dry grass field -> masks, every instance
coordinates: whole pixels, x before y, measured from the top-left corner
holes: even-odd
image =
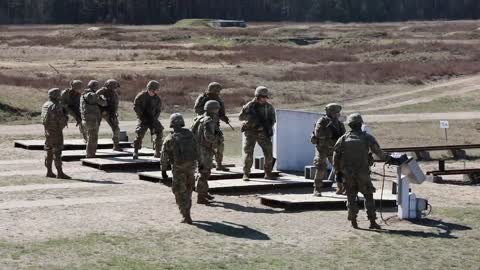
[[[72,79],[104,81],[109,78],[118,79],[121,85],[121,127],[133,138],[136,121],[131,105],[134,96],[151,78],[162,81],[161,96],[165,105],[162,122],[166,123],[169,113],[176,111],[183,112],[189,125],[193,117],[193,102],[212,80],[220,82],[225,86],[223,94],[235,132],[224,126],[227,162],[241,164],[240,122],[235,118],[242,105],[251,99],[256,86],[265,85],[273,91],[272,103],[278,108],[322,112],[326,103],[337,102],[344,104],[345,114],[356,111],[363,113],[374,134],[384,147],[445,144],[444,133],[439,127],[439,120],[450,120],[449,144],[479,143],[480,69],[480,21],[361,24],[309,23],[251,23],[247,29],[210,29],[203,20],[186,20],[170,26],[70,25],[0,26],[0,215],[0,269],[347,269],[479,269],[480,214],[479,187],[429,183],[412,188],[421,197],[428,198],[433,207],[431,215],[416,221],[402,221],[392,218],[382,231],[354,230],[349,227],[345,211],[286,211],[261,205],[256,194],[218,196],[212,206],[193,205],[194,226],[178,224],[180,218],[170,189],[163,185],[140,181],[135,173],[108,173],[81,166],[80,162],[65,162],[65,170],[75,179],[67,181],[44,178],[43,153],[13,148],[13,141],[19,139],[42,139],[43,131],[39,123],[39,112],[49,87],[66,88]],[[478,168],[480,162],[475,160],[457,161],[449,160],[447,168]],[[378,163],[373,169],[375,186],[380,187],[382,166]],[[73,123],[65,132],[65,138],[80,138]],[[108,138],[111,130],[102,123],[99,137]],[[387,168],[387,189],[395,175],[394,168]],[[429,170],[438,166],[433,162],[421,162],[422,169]],[[360,227],[367,228],[366,214],[362,211],[359,219]],[[308,193],[310,189],[296,189],[285,192]],[[385,217],[394,216],[393,209],[385,209]],[[461,176],[450,176],[446,180],[461,180]],[[145,146],[151,145],[146,135]],[[448,153],[436,153],[442,157]]]

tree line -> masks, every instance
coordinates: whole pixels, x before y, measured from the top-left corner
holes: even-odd
[[[480,14],[480,1],[476,0],[0,0],[0,24],[21,24],[40,23],[63,24],[94,23],[143,24],[168,24],[184,18],[206,18],[239,19],[250,21],[327,21],[350,22],[368,22],[418,20],[451,19],[477,19]]]

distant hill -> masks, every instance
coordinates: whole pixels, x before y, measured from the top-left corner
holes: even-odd
[[[243,19],[249,21],[328,21],[351,22],[420,20],[447,19],[478,19],[480,14],[480,1],[476,0],[0,0],[0,24],[7,24],[49,23],[54,24],[101,23],[136,24],[168,24],[184,18],[204,18]]]

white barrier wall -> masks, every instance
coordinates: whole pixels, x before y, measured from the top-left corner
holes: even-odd
[[[276,166],[277,170],[284,171],[304,171],[304,167],[308,165],[312,165],[314,156],[315,155],[314,146],[310,141],[311,134],[318,119],[325,114],[300,111],[286,110],[276,110],[277,122],[275,130],[275,134],[273,139],[274,147],[274,155],[277,159]]]

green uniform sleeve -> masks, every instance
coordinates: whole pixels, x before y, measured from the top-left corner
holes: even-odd
[[[143,120],[144,106],[144,101],[143,92],[142,92],[138,94],[137,95],[134,100],[134,110],[136,114],[138,119]]]
[[[161,160],[161,167],[164,168],[168,168],[169,165],[173,164],[174,160],[174,153],[173,155],[174,150],[173,147],[174,143],[171,136],[169,135],[165,140],[162,147]]]
[[[376,155],[379,159],[385,161],[388,157],[388,156],[380,147],[377,141],[373,136],[369,135],[368,134],[369,147],[371,152]]]
[[[210,119],[205,122],[204,131],[204,135],[203,133],[204,139],[205,141],[211,144],[217,143],[216,142],[217,138],[216,136],[216,132],[217,128],[216,127],[217,125],[215,121]]]
[[[194,109],[196,114],[199,115],[203,115],[205,111],[204,110],[205,99],[203,94],[198,96],[195,102]]]
[[[341,162],[343,151],[343,145],[344,139],[343,139],[345,135],[343,135],[343,136],[339,138],[334,147],[333,158],[332,157],[333,162],[333,166],[336,172],[340,172],[342,167]]]

